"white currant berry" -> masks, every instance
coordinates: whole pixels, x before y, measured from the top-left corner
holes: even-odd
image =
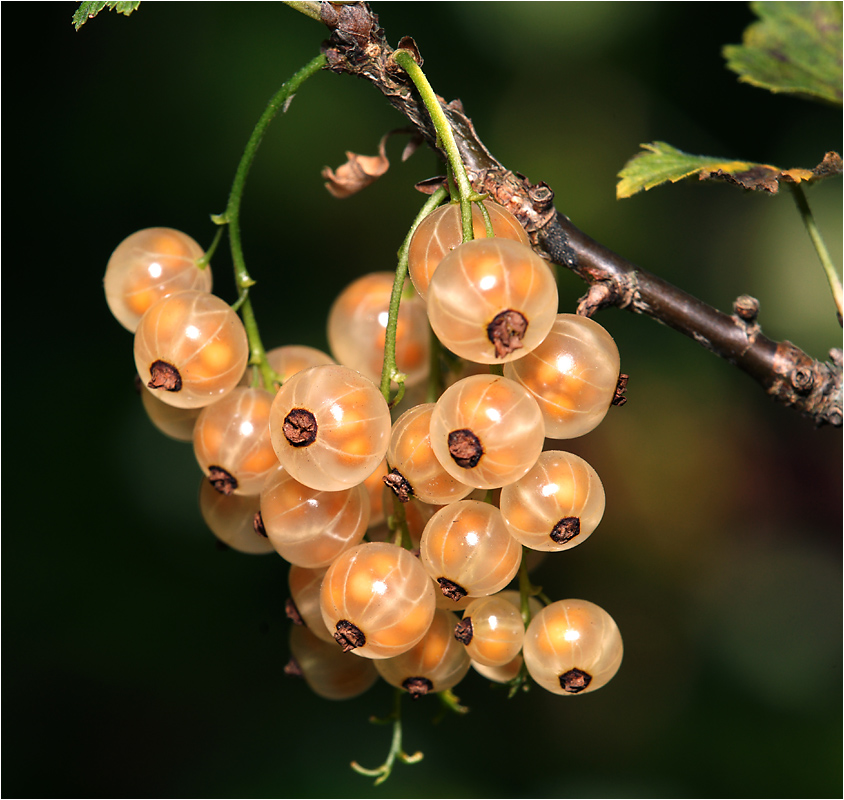
[[[531,621],[525,634],[523,655],[529,674],[542,687],[555,694],[568,695],[590,692],[605,685],[617,672],[623,656],[623,643],[616,623],[606,611],[589,601],[569,599],[554,602],[542,609]]]
[[[204,251],[191,236],[174,229],[160,227],[139,230],[122,241],[111,255],[105,272],[104,285],[107,303],[115,318],[127,329],[134,332],[143,314],[159,299],[175,292],[192,289],[207,292],[212,290],[212,275],[210,267],[198,268],[197,261],[204,256]]]
[[[375,471],[385,456],[389,440],[391,421],[387,404],[377,387],[367,378],[348,367],[329,365],[310,368],[293,375],[276,394],[270,414],[270,431],[272,443],[280,462],[296,480],[315,489],[327,491],[338,491],[361,483]]]
[[[408,252],[408,266],[410,279],[420,296],[426,298],[431,278],[442,258],[463,242],[461,209],[459,204],[450,203],[438,208],[424,219],[413,233]],[[514,215],[502,206],[491,201],[484,201],[496,237],[510,239],[530,245],[529,237]],[[472,208],[474,239],[481,239],[487,236],[485,223],[480,210],[474,202]]]
[[[433,452],[445,470],[462,483],[481,489],[498,488],[519,479],[534,465],[543,447],[545,433],[541,414],[535,401],[528,391],[518,383],[497,375],[486,374],[468,377],[449,387],[440,398],[431,416],[430,435]]]
[[[357,546],[341,554],[328,569],[322,583],[321,594],[321,607],[324,621],[342,647],[364,657],[376,659],[388,658],[409,650],[424,636],[431,624],[435,608],[433,584],[418,559],[408,551],[390,543],[368,542]]]
[[[563,439],[579,437],[592,430],[603,420],[614,398],[619,376],[620,361],[618,349],[612,337],[600,324],[589,318],[574,314],[558,314],[549,335],[525,357],[504,365],[504,376],[517,381],[527,388],[535,398],[542,412],[548,437]]]
[[[442,260],[431,280],[427,300],[428,317],[433,331],[442,344],[461,358],[485,364],[499,363],[521,358],[541,343],[551,329],[557,314],[558,296],[555,279],[548,265],[526,245],[512,240],[492,238],[473,240],[460,245]]]
[[[378,680],[378,674],[371,662],[365,659],[357,659],[339,649],[336,644],[323,641],[306,628],[295,625],[290,632],[290,646],[293,662],[284,669],[289,674],[300,674],[314,693],[328,700],[345,700],[358,696],[370,688]]]
[[[430,627],[421,640],[413,647],[400,655],[375,662],[375,667],[382,678],[392,685],[405,690],[415,699],[430,692],[440,692],[451,688],[461,681],[470,668],[470,660],[465,648],[455,640],[453,633],[458,620],[452,612],[437,609],[434,614]]]
[[[512,536],[526,547],[542,551],[562,551],[578,545],[590,536],[602,519],[605,507],[605,495],[602,483],[596,472],[584,459],[565,451],[545,451],[539,457],[533,468],[523,477],[502,489],[500,501],[501,513]]]
[[[440,585],[442,593],[456,600],[467,595],[476,597],[492,594],[504,588],[515,576],[520,565],[522,549],[509,533],[498,509],[489,504],[472,500],[463,500],[445,506],[430,519],[424,530],[420,544],[420,559],[427,572]]]
[[[183,408],[203,407],[220,399],[237,385],[245,369],[249,353],[246,332],[238,316],[227,303],[212,294],[190,290],[169,295],[157,301],[143,316],[135,333],[134,349],[136,368],[142,382],[155,392],[159,399],[171,405]]]
[[[338,491],[330,492],[313,489],[297,481],[283,467],[279,466],[268,477],[260,496],[261,516],[266,535],[279,554],[290,563],[309,568],[327,567],[342,553],[360,542],[367,528],[369,517],[369,497],[364,487],[359,485]]]

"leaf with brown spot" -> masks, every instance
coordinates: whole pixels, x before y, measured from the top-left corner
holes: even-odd
[[[840,105],[842,101],[842,2],[755,2],[750,5],[760,19],[745,30],[742,45],[727,45],[722,49],[728,68],[737,73],[740,80],[776,93],[781,92]]]
[[[620,180],[617,186],[617,199],[627,198],[640,191],[649,189],[667,182],[673,183],[697,174],[700,180],[724,180],[748,190],[763,191],[773,194],[777,193],[781,182],[793,183],[812,182],[833,175],[840,175],[842,171],[841,157],[835,152],[827,153],[822,162],[812,169],[798,168],[783,170],[775,166],[745,161],[733,161],[717,157],[688,154],[664,142],[657,142],[641,145],[644,151],[636,155],[627,162],[619,174]]]

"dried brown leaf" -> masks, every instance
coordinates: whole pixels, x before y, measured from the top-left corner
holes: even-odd
[[[385,149],[389,132],[379,141],[378,156],[366,156],[347,151],[347,162],[343,164],[335,171],[327,167],[322,170],[322,176],[326,181],[326,189],[335,197],[342,199],[357,193],[370,185],[388,170],[389,162],[386,156]]]

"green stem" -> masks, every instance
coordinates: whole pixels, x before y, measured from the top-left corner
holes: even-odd
[[[837,309],[839,322],[842,322],[842,285],[819,229],[810,208],[801,184],[789,184],[789,185],[804,224],[817,253],[828,280]]]
[[[522,552],[522,558],[520,563],[519,572],[520,609],[525,629],[529,626],[531,619],[531,613],[529,601],[535,590],[529,579],[525,549],[523,545]]]
[[[240,223],[240,208],[246,180],[258,148],[267,129],[279,110],[284,108],[305,80],[323,68],[327,64],[325,55],[321,54],[313,59],[282,86],[271,99],[252,132],[237,168],[225,211],[211,218],[217,225],[227,225],[234,268],[235,281],[239,295],[237,303],[246,328],[250,349],[250,364],[259,367],[266,389],[270,389],[278,377],[268,364],[249,296],[249,288],[255,284],[246,267],[242,247]]]
[[[380,390],[388,404],[393,405],[401,400],[405,376],[396,367],[396,335],[400,303],[408,270],[408,253],[411,238],[419,225],[447,196],[447,191],[443,188],[439,188],[431,195],[415,218],[407,235],[398,252],[398,263],[391,295],[388,318],[385,334],[385,345]],[[399,386],[399,392],[392,402],[390,398],[391,384],[394,380]]]
[[[291,8],[317,21],[321,21],[320,9],[321,3],[317,1],[299,0],[284,0],[285,4]]]
[[[437,134],[439,144],[445,152],[458,192],[461,209],[461,218],[464,243],[473,239],[473,228],[471,204],[474,200],[478,200],[482,197],[475,193],[470,183],[451,128],[439,100],[427,78],[409,51],[400,49],[394,52],[395,62],[406,71],[419,92],[421,98],[428,111]]]
[[[393,710],[386,720],[374,720],[372,721],[392,722],[393,728],[391,747],[386,760],[380,767],[373,769],[363,768],[355,761],[351,762],[351,768],[360,774],[376,777],[375,785],[379,785],[389,778],[396,759],[408,764],[416,763],[422,760],[423,755],[420,751],[412,755],[406,754],[402,748],[401,701],[402,689],[395,688]]]

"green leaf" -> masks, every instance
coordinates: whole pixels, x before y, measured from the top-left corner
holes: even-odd
[[[638,153],[629,160],[618,175],[621,179],[617,186],[617,199],[627,198],[642,190],[647,190],[669,181],[673,183],[705,170],[719,169],[733,171],[747,170],[752,166],[750,162],[729,161],[707,156],[690,155],[664,142],[657,141],[649,144],[640,145],[645,152]]]
[[[740,80],[771,91],[791,93],[810,99],[842,105],[842,2],[755,2],[750,5],[760,19],[745,30],[742,45],[727,45],[722,49],[728,68],[738,73]]]
[[[644,151],[633,156],[625,165],[618,175],[621,179],[617,186],[617,199],[627,198],[640,191],[649,189],[669,181],[673,183],[693,175],[698,175],[700,180],[724,180],[748,190],[763,191],[773,194],[777,193],[781,182],[792,183],[811,182],[842,173],[842,161],[840,156],[833,152],[827,153],[822,162],[812,169],[797,168],[786,170],[770,165],[753,162],[729,160],[717,157],[688,154],[664,142],[657,142],[641,145]]]
[[[140,0],[110,0],[106,1],[81,2],[73,17],[72,22],[77,32],[85,22],[94,17],[101,11],[106,8],[110,10],[114,10],[121,14],[128,16],[140,6]]]

